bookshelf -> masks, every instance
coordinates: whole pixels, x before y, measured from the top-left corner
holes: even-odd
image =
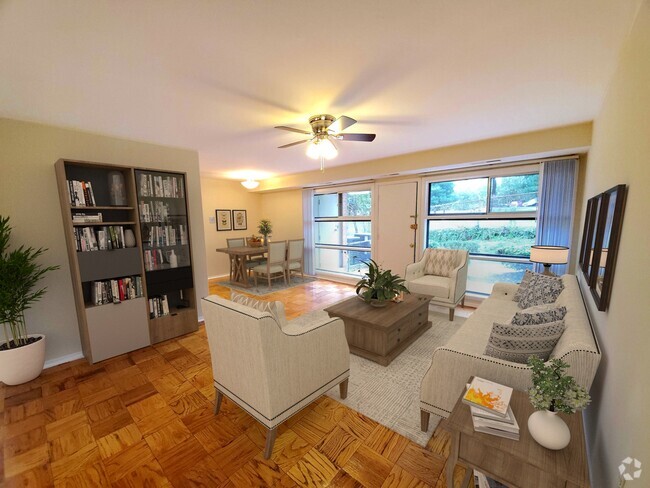
[[[187,208],[184,190],[185,174],[170,174],[137,168],[82,161],[60,160],[55,163],[55,167],[74,294],[83,352],[89,362],[93,363],[198,329],[198,320],[193,285]],[[136,174],[141,172],[177,177],[183,184],[183,198],[175,202],[175,209],[182,209],[186,245],[174,247],[176,255],[183,257],[176,260],[177,267],[161,275],[145,266],[145,256],[149,248],[150,226],[140,219],[138,191],[136,187]],[[152,320],[151,299],[163,294],[168,295],[169,314]],[[118,172],[123,180],[118,197],[111,190],[109,175],[113,178]],[[143,242],[143,231],[148,239]]]

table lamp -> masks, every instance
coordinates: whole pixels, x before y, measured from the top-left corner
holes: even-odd
[[[556,276],[550,270],[552,264],[566,264],[568,261],[569,251],[569,247],[559,246],[533,245],[535,246],[531,246],[530,259],[531,262],[539,263],[544,265],[544,270],[542,274],[552,276]]]

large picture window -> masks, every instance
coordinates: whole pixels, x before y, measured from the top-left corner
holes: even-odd
[[[336,191],[315,194],[313,207],[314,217],[314,264],[316,271],[348,275],[357,275],[365,273],[367,268],[362,262],[371,259],[372,231],[371,219],[372,205],[372,198],[370,189],[358,189],[360,190]]]
[[[470,253],[467,288],[468,292],[484,295],[489,295],[495,282],[519,282],[526,268],[532,270],[533,265],[529,262],[530,248],[535,242],[537,224],[536,220],[539,173],[527,173],[517,175],[491,176],[445,181],[430,182],[426,236],[426,247],[439,248],[466,249]]]

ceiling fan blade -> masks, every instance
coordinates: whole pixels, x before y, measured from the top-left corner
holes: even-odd
[[[345,133],[343,134],[336,134],[336,138],[343,141],[353,141],[372,142],[376,138],[376,134],[351,133]]]
[[[290,131],[303,134],[310,135],[312,134],[312,132],[285,126],[277,126],[274,128],[278,129]]]
[[[286,148],[290,147],[307,142],[311,140],[312,139],[306,139],[304,140],[295,142],[280,146],[277,148]]]
[[[329,132],[338,133],[342,131],[356,123],[357,121],[354,119],[343,115],[334,121],[328,128]]]

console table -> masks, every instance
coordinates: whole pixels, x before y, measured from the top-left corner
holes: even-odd
[[[448,488],[453,488],[453,471],[457,461],[468,467],[466,478],[461,486],[466,486],[473,468],[512,488],[552,488],[561,487],[574,488],[590,486],[582,420],[582,414],[578,412],[572,415],[558,414],[566,421],[571,433],[571,443],[565,448],[558,451],[549,450],[536,443],[528,432],[527,425],[528,418],[534,411],[527,394],[519,391],[514,391],[511,400],[511,406],[520,427],[520,440],[516,441],[474,431],[469,407],[462,402],[462,394],[449,416],[441,425],[452,434],[452,445],[446,475]]]

